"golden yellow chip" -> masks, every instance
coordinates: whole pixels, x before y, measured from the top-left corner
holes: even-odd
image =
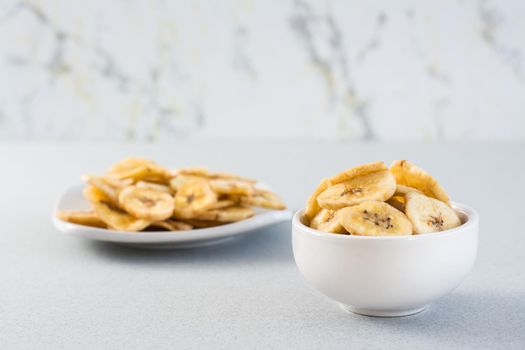
[[[383,202],[377,201],[367,201],[355,206],[347,207],[339,210],[338,213],[341,225],[350,233],[354,235],[371,236],[412,235],[412,224],[404,213]]]
[[[252,184],[250,183],[233,179],[214,179],[209,181],[209,184],[212,190],[218,194],[235,195],[241,195],[248,196],[253,194],[255,190]]]
[[[323,209],[311,220],[310,227],[321,231],[333,233],[347,233],[344,227],[341,225],[337,210],[331,210]]]
[[[266,190],[257,189],[255,193],[250,196],[240,197],[240,203],[245,206],[252,206],[270,209],[277,210],[282,210],[286,209],[286,206],[282,199],[274,193]]]
[[[387,203],[393,207],[403,212],[405,212],[405,197],[400,195],[401,196],[395,195],[388,199],[386,202]]]
[[[137,218],[114,206],[109,197],[104,194],[103,192],[92,186],[85,188],[83,192],[85,197],[89,200],[95,212],[100,219],[111,228],[123,231],[138,231],[142,230],[151,224],[151,221]]]
[[[209,209],[218,201],[218,195],[212,190],[207,182],[202,180],[193,180],[191,181],[185,182],[180,185],[175,196],[175,208],[183,210],[202,211]]]
[[[334,185],[342,182],[350,180],[356,177],[361,176],[380,171],[388,170],[388,169],[382,160],[377,162],[369,163],[357,166],[344,171],[334,176],[329,179],[330,185]]]
[[[193,219],[186,219],[188,220],[184,220],[184,222],[194,227],[195,228],[206,228],[218,226],[226,224],[224,222],[212,221]]]
[[[108,170],[107,175],[120,179],[130,179],[135,182],[141,180],[145,181],[167,183],[172,176],[170,171],[158,165],[154,162],[150,160],[139,158],[130,157],[123,160],[114,165]]]
[[[204,212],[197,213],[194,219],[211,221],[226,222],[234,222],[242,220],[250,217],[254,215],[254,212],[250,207],[236,206],[235,207],[231,207],[220,209],[209,210]]]
[[[390,170],[395,177],[397,184],[411,187],[416,189],[428,196],[439,200],[450,206],[449,198],[447,194],[440,184],[428,173],[407,160],[397,160],[391,165]]]
[[[110,176],[101,176],[85,175],[81,178],[88,184],[95,187],[104,193],[111,200],[113,204],[117,204],[118,200],[118,195],[121,190],[125,187],[130,185],[133,182],[129,179],[125,180],[120,180]]]
[[[305,210],[303,214],[303,220],[305,224],[309,225],[311,221],[317,214],[321,209],[317,201],[318,196],[327,189],[330,184],[330,180],[325,178],[321,182],[310,196],[308,199]]]
[[[166,220],[164,221],[154,222],[149,226],[152,228],[161,228],[168,231],[183,231],[190,230],[194,227],[193,226],[187,223],[179,221],[173,220]]]
[[[257,180],[248,178],[233,174],[225,172],[212,172],[214,173],[210,173],[206,176],[212,179],[217,179],[236,180],[254,184],[258,181]]]
[[[391,197],[394,193],[396,189],[396,184],[394,176],[388,170],[384,170],[355,177],[349,180],[335,184],[330,186],[317,197],[317,201],[320,207],[329,210],[337,210],[346,207],[356,205],[363,202],[371,200],[384,201]]]
[[[175,175],[186,175],[195,176],[206,177],[210,174],[209,173],[208,169],[204,167],[184,167],[186,168],[181,168],[177,169],[172,172]]]
[[[193,181],[197,181],[201,180],[202,181],[206,181],[206,178],[194,175],[178,175],[169,180],[169,184],[170,188],[174,191],[178,191],[179,188],[182,184]]]
[[[155,165],[154,161],[142,158],[134,157],[129,157],[120,161],[115,164],[108,170],[107,174],[118,174],[125,173],[133,169],[144,166]]]
[[[106,224],[101,220],[95,212],[91,211],[80,211],[72,210],[70,211],[57,211],[56,216],[60,219],[64,221],[80,225],[95,227],[105,228]]]
[[[128,186],[119,193],[119,205],[129,213],[136,217],[151,221],[161,221],[171,217],[174,209],[174,199],[171,194],[149,188],[141,188],[134,186]]]
[[[173,192],[170,186],[162,184],[152,182],[144,181],[138,181],[135,185],[136,187],[141,188],[149,189],[167,193],[171,194]]]

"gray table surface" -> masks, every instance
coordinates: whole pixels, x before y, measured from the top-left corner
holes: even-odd
[[[71,144],[70,145],[0,143],[0,349],[42,349],[283,348],[452,349],[525,349],[525,256],[524,201],[525,144],[337,144],[301,142],[214,142],[207,141],[165,145]],[[293,209],[299,208],[321,178],[351,166],[374,160],[410,159],[435,175],[443,184],[453,199],[476,207],[481,217],[479,255],[474,270],[461,286],[420,314],[402,318],[371,318],[347,313],[308,286],[294,264],[290,242],[290,223],[281,224],[228,244],[205,249],[170,251],[148,251],[89,241],[56,232],[50,221],[51,210],[57,197],[67,185],[77,182],[81,173],[97,173],[127,154],[151,157],[168,166],[206,165],[214,169],[228,170],[264,180],[280,193]]]

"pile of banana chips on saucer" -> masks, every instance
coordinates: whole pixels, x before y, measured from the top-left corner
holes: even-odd
[[[439,183],[428,173],[407,160],[396,160],[389,169],[383,162],[369,163],[352,168],[330,178],[324,178],[308,200],[302,219],[303,223],[317,230],[333,233],[366,236],[386,236],[419,234],[444,231],[461,225],[461,220],[450,204],[448,195]]]
[[[204,168],[183,168],[172,170],[165,168],[150,160],[130,157],[115,164],[102,176],[86,175],[82,178],[87,184],[82,194],[89,202],[92,209],[88,211],[60,211],[56,213],[58,218],[72,223],[121,231],[176,231],[210,227],[227,224],[255,216],[254,207],[281,210],[287,207],[275,193],[257,186],[257,181],[228,173],[210,171]]]

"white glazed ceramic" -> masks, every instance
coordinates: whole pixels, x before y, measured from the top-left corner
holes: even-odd
[[[426,306],[455,289],[463,280],[471,269],[476,257],[478,242],[478,215],[473,209],[458,203],[452,203],[464,223],[459,227],[443,232],[406,236],[375,237],[340,235],[318,231],[305,226],[301,221],[302,210],[296,213],[293,219],[293,253],[298,268],[311,285],[325,295],[339,303],[344,309],[363,315],[388,317],[409,315],[422,311]]]
[[[291,212],[287,210],[276,211],[257,209],[255,216],[238,222],[210,228],[205,228],[187,231],[129,232],[111,230],[91,227],[69,223],[58,219],[53,212],[52,219],[54,224],[57,229],[64,233],[94,240],[112,242],[146,248],[162,249],[183,248],[189,248],[213,245],[231,240],[261,228],[291,219]],[[89,204],[82,195],[83,185],[76,185],[67,189],[60,198],[55,210],[89,210]]]

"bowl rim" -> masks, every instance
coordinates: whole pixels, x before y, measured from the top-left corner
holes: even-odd
[[[395,236],[364,236],[354,235],[336,234],[317,230],[307,226],[301,222],[301,217],[305,209],[305,208],[296,211],[292,220],[292,227],[298,228],[303,232],[310,234],[319,238],[335,240],[414,240],[429,239],[439,237],[447,237],[458,234],[460,232],[478,225],[479,220],[479,216],[476,210],[471,207],[461,203],[451,201],[451,207],[467,219],[461,225],[455,228],[443,231],[430,233]]]

